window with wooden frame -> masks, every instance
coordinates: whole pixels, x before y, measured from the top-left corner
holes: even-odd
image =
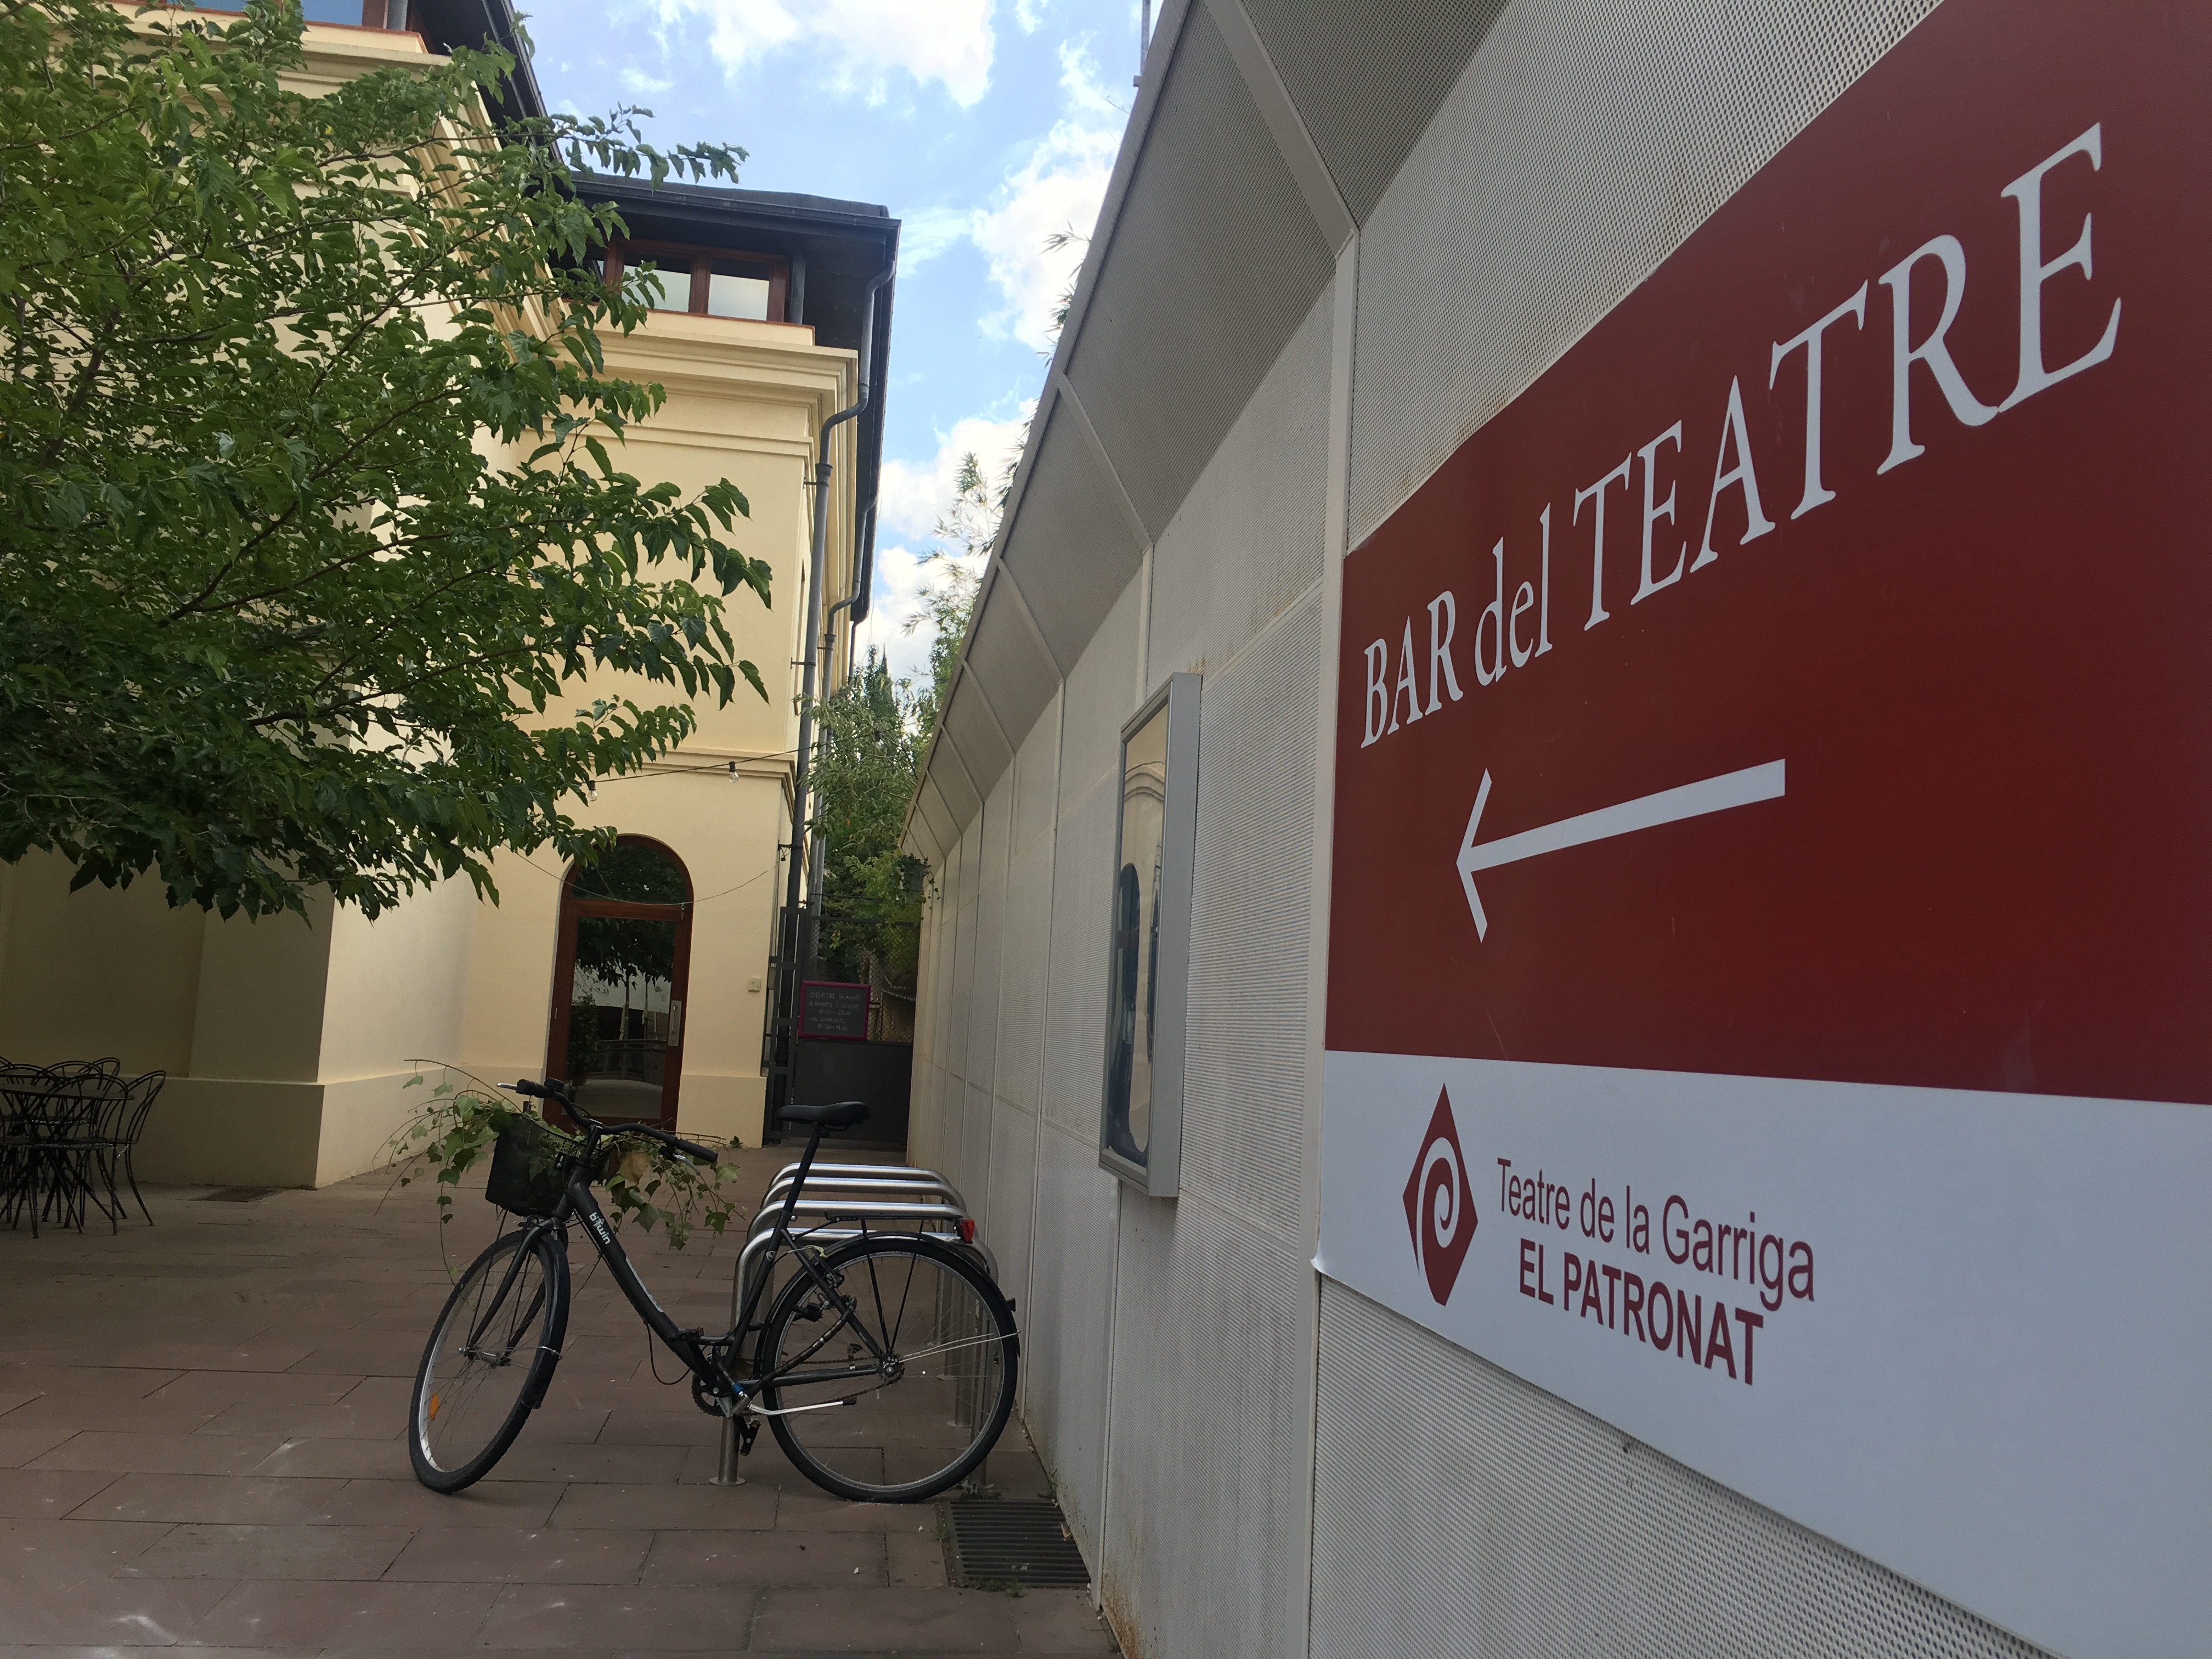
[[[629,241],[612,244],[606,252],[605,272],[611,284],[629,280],[642,286],[644,300],[654,309],[736,319],[781,322],[785,320],[789,276],[788,261],[781,257],[675,244]],[[650,263],[650,272],[639,269]]]

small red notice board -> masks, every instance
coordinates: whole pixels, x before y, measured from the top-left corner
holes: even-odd
[[[797,1033],[800,1037],[863,1042],[867,1038],[872,993],[867,984],[831,981],[802,981]]]

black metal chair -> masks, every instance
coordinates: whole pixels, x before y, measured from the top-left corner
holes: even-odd
[[[153,1106],[166,1082],[167,1072],[156,1069],[124,1084],[120,1093],[104,1108],[97,1129],[93,1151],[96,1166],[106,1184],[112,1223],[127,1207],[121,1205],[118,1194],[118,1176],[126,1181],[149,1225],[154,1223],[135,1177],[134,1150]]]
[[[0,1063],[0,1218],[11,1226],[27,1212],[35,1237],[44,1219],[82,1228],[95,1204],[117,1231],[121,1208],[116,1176],[127,1175],[143,1210],[129,1153],[165,1075],[159,1073],[126,1082],[113,1059],[42,1066]]]

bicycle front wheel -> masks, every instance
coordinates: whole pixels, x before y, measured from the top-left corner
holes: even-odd
[[[424,1485],[441,1492],[455,1492],[483,1477],[507,1449],[550,1381],[567,1319],[568,1281],[566,1255],[550,1231],[517,1231],[499,1238],[468,1267],[449,1297],[421,1360],[410,1404],[410,1454],[416,1476]]]
[[[786,1455],[814,1483],[836,1495],[866,1502],[921,1502],[958,1482],[982,1462],[1005,1427],[1014,1400],[1019,1346],[1012,1312],[994,1283],[967,1257],[924,1237],[889,1236],[857,1240],[828,1255],[818,1265],[831,1297],[803,1270],[789,1282],[767,1323],[761,1346],[762,1404]]]

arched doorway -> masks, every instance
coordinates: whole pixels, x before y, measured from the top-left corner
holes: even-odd
[[[616,848],[592,867],[571,866],[561,900],[546,1072],[577,1085],[580,1107],[605,1121],[641,1122],[674,1128],[681,1077],[691,926],[691,885],[684,865],[667,847],[643,836],[623,836]]]

